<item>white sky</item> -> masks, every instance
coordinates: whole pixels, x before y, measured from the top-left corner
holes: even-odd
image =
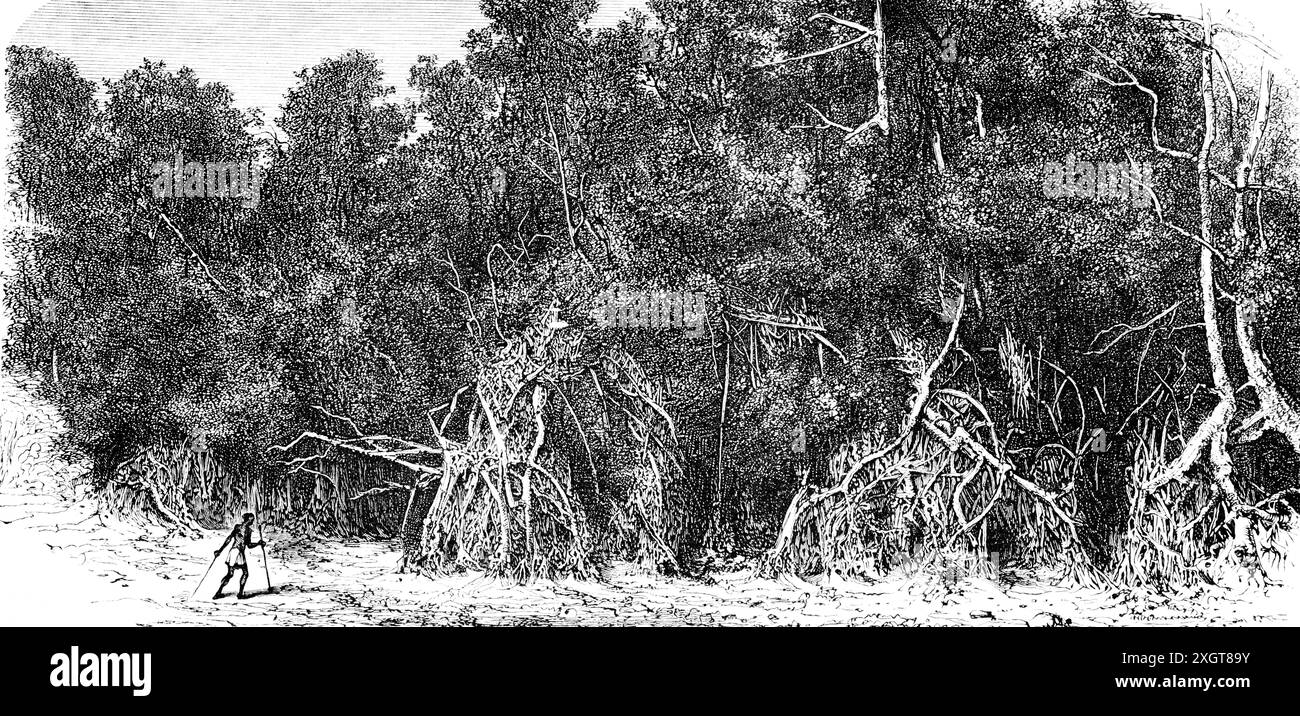
[[[461,43],[469,31],[486,25],[476,0],[47,0],[6,0],[0,14],[0,34],[8,44],[43,46],[72,59],[87,78],[119,77],[146,57],[166,62],[169,67],[191,66],[201,80],[218,81],[233,89],[238,107],[263,109],[268,120],[274,120],[285,91],[296,83],[294,72],[351,49],[363,49],[374,53],[381,61],[387,82],[405,95],[407,73],[420,55],[435,55],[442,59],[463,58]],[[614,25],[637,0],[604,0],[593,25]]]
[[[406,97],[406,73],[419,55],[430,54],[446,59],[464,56],[460,44],[468,31],[485,24],[476,0],[45,0],[6,0],[0,8],[0,36],[9,44],[42,45],[71,58],[88,78],[119,77],[146,57],[164,61],[171,67],[190,66],[203,79],[229,85],[240,107],[263,109],[268,120],[274,121],[285,90],[295,83],[293,72],[355,47],[371,51],[381,59],[387,81]],[[1300,27],[1300,7],[1289,0],[1236,0],[1232,3],[1213,0],[1208,3],[1217,18],[1250,28],[1267,38],[1283,57],[1283,64],[1300,77],[1300,63],[1289,45]],[[643,0],[604,0],[593,25],[610,25]],[[1151,0],[1151,7],[1198,15],[1198,0]]]

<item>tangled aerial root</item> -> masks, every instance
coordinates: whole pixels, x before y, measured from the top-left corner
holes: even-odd
[[[1015,534],[1031,536],[1018,546],[1019,557],[1058,560],[1072,580],[1094,584],[1098,579],[1080,545],[1076,531],[1073,489],[1079,466],[1078,454],[1062,445],[1035,452],[1027,470],[1012,462],[984,404],[967,391],[936,387],[938,375],[957,342],[958,329],[965,307],[965,286],[958,284],[955,306],[947,339],[933,361],[925,361],[920,343],[896,330],[892,335],[902,354],[902,370],[911,376],[915,393],[897,436],[889,441],[876,437],[849,442],[831,457],[829,468],[836,481],[831,488],[806,487],[795,496],[787,510],[777,542],[763,565],[764,573],[834,571],[857,576],[876,576],[904,564],[929,563],[952,553],[989,554],[989,524],[996,519],[1011,525]],[[1026,391],[1013,385],[1013,404],[1024,405]]]
[[[231,475],[226,472],[204,447],[196,445],[193,437],[173,443],[159,443],[142,448],[129,458],[119,463],[106,480],[100,495],[101,505],[112,511],[128,514],[152,514],[170,528],[187,535],[198,536],[205,525],[223,524],[239,498]]]
[[[1164,591],[1204,582],[1225,585],[1264,586],[1266,580],[1278,578],[1289,571],[1288,548],[1293,540],[1297,514],[1286,499],[1300,491],[1289,488],[1253,504],[1230,507],[1212,481],[1177,475],[1169,477],[1170,437],[1166,426],[1147,423],[1133,450],[1129,491],[1130,503],[1129,516],[1112,574],[1115,583]]]
[[[403,567],[432,572],[475,570],[522,581],[563,576],[592,577],[597,568],[586,508],[575,491],[568,463],[553,446],[552,423],[565,413],[578,420],[562,387],[566,381],[588,374],[600,399],[622,411],[637,455],[622,502],[609,501],[617,521],[626,522],[625,537],[611,545],[651,569],[676,568],[676,526],[667,502],[667,491],[683,474],[674,422],[663,407],[663,391],[630,355],[618,350],[605,354],[597,365],[578,365],[580,333],[563,331],[547,311],[517,338],[509,341],[479,369],[476,380],[429,414],[435,441],[429,445],[385,435],[364,435],[349,418],[318,410],[349,427],[357,436],[344,439],[307,431],[288,444],[271,449],[287,454],[308,440],[324,445],[324,452],[282,460],[291,472],[313,472],[307,465],[326,460],[339,451],[385,461],[403,468],[412,477],[408,483],[395,482],[355,495],[352,499],[399,490],[408,493],[401,531],[404,536],[418,528],[418,538],[406,541]],[[450,437],[448,426],[459,405],[467,405],[464,438]],[[576,429],[590,461],[591,449],[580,422]],[[433,416],[445,408],[447,412],[439,422]]]

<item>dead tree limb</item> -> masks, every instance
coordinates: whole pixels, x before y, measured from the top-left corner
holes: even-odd
[[[758,69],[775,67],[827,55],[857,45],[874,40],[873,62],[876,79],[876,107],[872,115],[856,127],[852,127],[834,122],[816,108],[809,105],[822,121],[822,125],[808,128],[827,129],[832,128],[845,132],[845,142],[853,142],[874,129],[886,137],[890,132],[889,99],[887,87],[887,54],[885,44],[885,28],[883,16],[883,0],[876,0],[873,18],[873,28],[826,13],[818,13],[811,16],[808,21],[823,20],[857,31],[857,35],[848,40],[826,48],[790,58],[783,58],[755,65]]]

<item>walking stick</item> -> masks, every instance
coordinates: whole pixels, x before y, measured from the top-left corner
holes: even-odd
[[[266,577],[268,594],[274,590],[270,580],[268,563],[267,558],[264,541],[264,533],[262,533],[259,540],[261,549],[263,554],[263,558],[264,572]]]
[[[212,568],[220,556],[221,552],[219,550],[214,556],[203,576],[191,596],[191,599],[195,597]]]

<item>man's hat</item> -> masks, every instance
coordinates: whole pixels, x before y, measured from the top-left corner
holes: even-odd
[[[248,520],[254,518],[254,513],[250,512],[247,512],[242,515],[242,519],[244,520]]]

